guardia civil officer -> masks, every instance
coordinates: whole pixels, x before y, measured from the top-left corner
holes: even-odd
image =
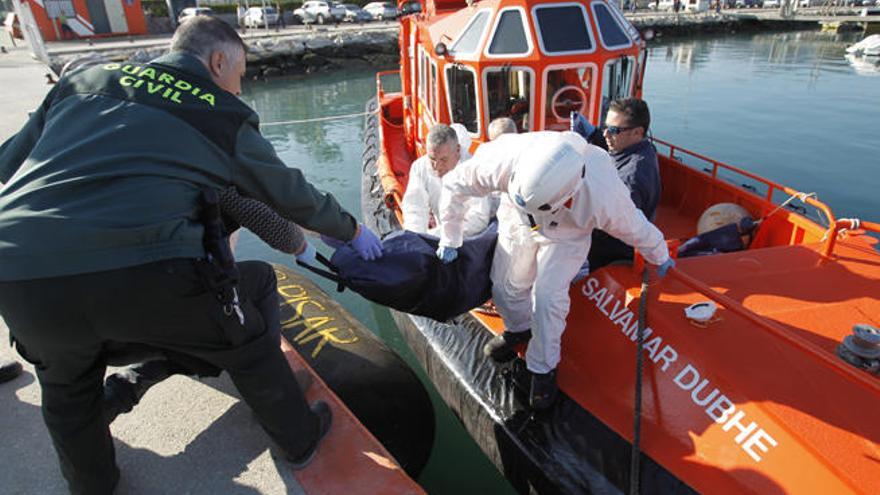
[[[245,46],[234,30],[218,19],[200,16],[182,24],[173,38],[171,53],[146,65],[110,63],[61,78],[22,130],[0,147],[0,309],[21,356],[35,364],[42,391],[42,413],[72,493],[111,493],[119,478],[109,429],[101,416],[102,383],[108,350],[123,345],[152,347],[225,369],[269,435],[278,443],[297,468],[307,464],[332,421],[326,403],[308,406],[279,347],[276,321],[264,321],[257,307],[274,294],[275,279],[270,266],[259,261],[226,265],[216,252],[206,253],[206,209],[200,198],[208,192],[233,186],[244,195],[261,201],[301,226],[349,243],[367,260],[382,255],[379,240],[340,206],[332,196],[317,191],[297,168],[287,168],[259,132],[257,114],[236,97],[245,68]]]

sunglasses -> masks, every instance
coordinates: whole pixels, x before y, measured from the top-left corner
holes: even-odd
[[[605,132],[606,130],[609,135],[617,135],[621,133],[622,132],[632,129],[636,127],[628,127],[608,126],[604,126]]]

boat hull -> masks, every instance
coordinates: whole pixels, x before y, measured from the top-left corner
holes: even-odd
[[[284,339],[372,434],[381,442],[411,478],[418,477],[430,457],[434,439],[435,421],[433,405],[429,395],[418,377],[402,359],[385,345],[340,305],[311,281],[287,268],[275,265],[281,308],[281,332]]]

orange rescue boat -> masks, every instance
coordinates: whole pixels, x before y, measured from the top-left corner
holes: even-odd
[[[642,493],[876,493],[880,484],[880,424],[874,415],[880,408],[880,254],[870,233],[880,232],[880,223],[838,218],[818,199],[656,138],[663,191],[656,221],[672,248],[696,234],[697,218],[716,203],[735,203],[761,222],[747,250],[680,260],[668,277],[649,286],[645,332],[639,476]],[[425,152],[424,138],[433,123],[462,123],[472,134],[472,150],[486,139],[487,122],[502,115],[513,118],[521,132],[568,129],[568,111],[579,110],[594,124],[602,121],[608,100],[641,94],[646,61],[645,40],[613,3],[602,0],[553,1],[549,0],[425,0],[420,13],[400,18],[400,70],[377,74],[377,98],[369,103],[365,140],[362,209],[368,225],[384,235],[402,227],[400,204],[411,162]],[[565,397],[547,415],[535,416],[526,409],[516,386],[521,369],[496,367],[482,358],[481,347],[504,326],[498,317],[474,311],[446,324],[393,311],[395,321],[442,396],[493,462],[520,492],[558,493],[617,492],[633,488],[630,477],[635,399],[638,307],[642,295],[639,257],[634,266],[608,266],[574,286],[557,378]],[[688,305],[712,302],[718,308],[713,318],[698,324],[684,315]],[[392,75],[400,78],[400,92],[385,92],[382,81]]]

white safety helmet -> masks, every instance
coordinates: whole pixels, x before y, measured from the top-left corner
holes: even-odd
[[[456,133],[458,143],[460,147],[460,163],[470,158],[471,156],[469,149],[471,144],[471,138],[467,130],[464,125],[456,123],[449,125]]]
[[[518,165],[511,176],[508,187],[508,195],[513,203],[529,214],[549,213],[557,210],[578,191],[587,170],[585,156],[579,142],[568,139],[567,133],[547,133],[547,139],[538,143],[523,153],[517,161]],[[584,140],[578,136],[580,142]]]

